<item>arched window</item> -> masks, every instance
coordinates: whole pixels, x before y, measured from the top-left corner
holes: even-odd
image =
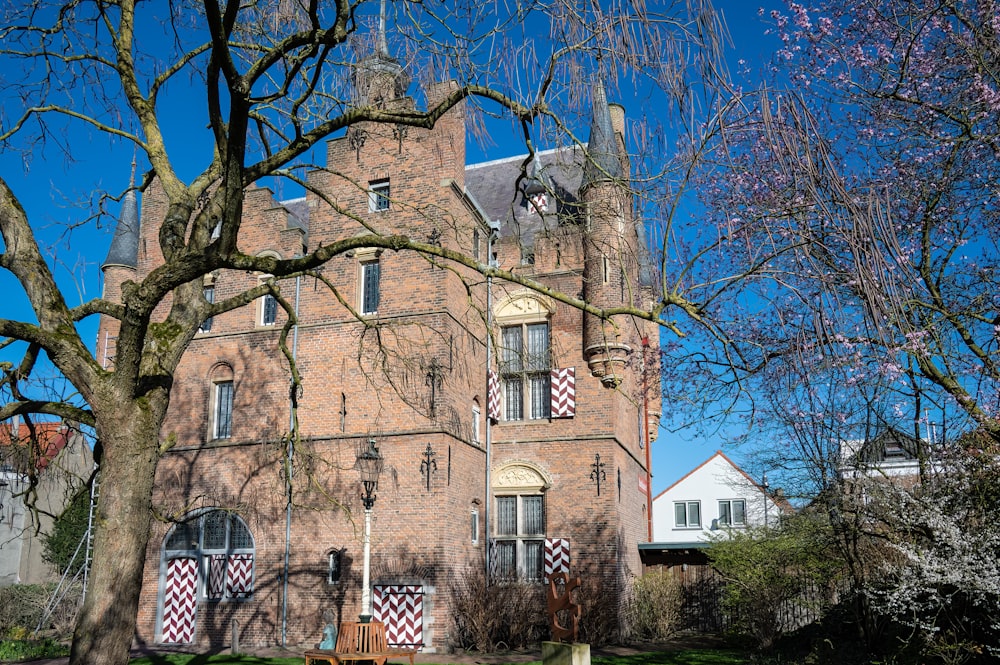
[[[247,599],[252,596],[254,587],[254,566],[255,548],[253,538],[245,522],[236,514],[216,509],[201,513],[175,526],[164,541],[164,558],[168,565],[172,559],[194,559],[197,563],[198,582],[197,589],[199,599],[218,601]]]

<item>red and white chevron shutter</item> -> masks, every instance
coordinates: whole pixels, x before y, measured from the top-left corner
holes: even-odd
[[[219,599],[223,597],[225,589],[226,569],[226,556],[223,554],[210,555],[209,562],[209,573],[208,586],[206,590],[206,596],[210,599]]]
[[[498,422],[500,418],[501,398],[499,380],[497,372],[490,370],[488,374],[488,416],[494,423]]]
[[[423,645],[422,630],[423,625],[422,608],[423,591],[420,585],[376,585],[373,589],[373,615],[375,620],[383,622],[386,627],[387,642],[391,646],[419,647]]]
[[[551,417],[556,418],[571,418],[575,416],[576,403],[575,380],[575,367],[556,369],[551,370]]]
[[[253,593],[253,567],[254,555],[249,553],[242,553],[229,556],[229,562],[226,581],[228,596],[232,598],[249,598]]]
[[[174,644],[189,644],[194,642],[197,602],[198,568],[196,558],[175,558],[167,562],[167,567],[162,624],[162,642]]]
[[[552,575],[560,573],[569,573],[570,563],[570,542],[568,539],[553,538],[545,540],[544,555],[544,576],[547,581]]]

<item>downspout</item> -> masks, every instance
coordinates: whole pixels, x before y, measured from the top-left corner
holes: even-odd
[[[486,461],[484,494],[485,494],[484,518],[485,526],[485,555],[484,560],[486,584],[490,584],[491,536],[491,507],[492,503],[491,488],[491,468],[492,462],[491,455],[492,429],[490,409],[490,373],[492,353],[493,314],[492,293],[492,276],[487,274],[487,296],[486,300],[487,314],[486,347],[486,414],[485,433]],[[494,259],[493,244],[499,232],[500,224],[498,220],[489,223],[490,230],[487,242],[487,261],[490,268],[497,267]]]
[[[647,534],[649,542],[653,542],[653,531],[651,485],[651,460],[648,405],[649,398],[648,393],[648,380],[647,358],[649,347],[649,341],[648,336],[643,336],[642,341],[643,354],[642,363],[643,405],[643,434],[645,451],[646,477]]]
[[[291,525],[293,501],[293,487],[292,483],[294,446],[295,420],[295,396],[290,393],[289,398],[290,409],[289,418],[289,440],[287,450],[286,490],[287,490],[285,543],[282,582],[283,586],[282,597],[282,618],[281,641],[282,647],[286,647],[287,639],[288,586],[290,554]],[[301,276],[297,276],[295,287],[295,304],[294,308],[295,320],[293,327],[292,363],[297,361],[298,324]],[[295,390],[296,386],[292,385],[291,390]]]

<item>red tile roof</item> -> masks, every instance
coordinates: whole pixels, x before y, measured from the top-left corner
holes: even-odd
[[[70,439],[70,428],[61,422],[42,422],[33,424],[34,434],[37,441],[37,449],[31,457],[35,459],[35,465],[38,470],[44,470],[65,447]],[[13,445],[25,447],[26,451],[32,440],[32,428],[22,422],[18,424],[16,434],[11,423],[0,423],[0,452],[4,447]]]

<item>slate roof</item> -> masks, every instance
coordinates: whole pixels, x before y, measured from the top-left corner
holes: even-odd
[[[537,165],[528,161],[528,154],[466,166],[466,187],[480,205],[490,221],[501,222],[500,234],[504,237],[517,237],[526,246],[531,246],[535,235],[538,231],[581,221],[579,191],[583,173],[583,151],[576,146],[537,152]],[[548,199],[548,210],[541,214],[530,204],[524,193],[525,189],[537,190],[539,184],[545,188]]]
[[[140,220],[139,211],[136,193],[134,189],[130,189],[123,198],[120,215],[108,254],[102,266],[102,270],[111,266],[120,266],[136,268],[139,242]]]
[[[598,182],[622,179],[623,173],[617,142],[603,85],[599,80],[593,94],[593,108],[588,151],[589,158],[584,165],[582,188]]]

